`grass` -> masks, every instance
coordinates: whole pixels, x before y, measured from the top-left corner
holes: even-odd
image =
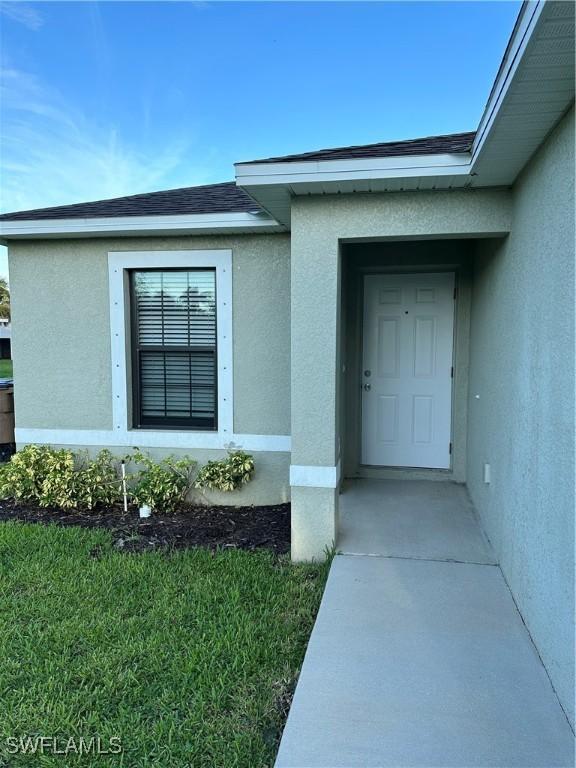
[[[6,359],[0,359],[0,378],[12,378],[13,374],[13,369],[12,360]]]
[[[300,666],[320,600],[328,565],[295,566],[266,552],[187,550],[129,555],[114,551],[107,531],[2,522],[0,534],[0,766],[71,766],[91,764],[138,767],[253,768],[272,765],[283,720],[282,704]],[[121,738],[121,755],[103,757],[8,754],[8,737],[43,735],[61,739],[100,736],[104,747],[112,735]]]

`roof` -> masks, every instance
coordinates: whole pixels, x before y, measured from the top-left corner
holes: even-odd
[[[325,149],[302,153],[250,161],[241,164],[255,164],[336,160],[362,158],[374,158],[438,154],[453,154],[470,152],[476,132],[468,132],[435,136],[392,142],[386,142]]]
[[[75,204],[7,213],[0,215],[0,221],[108,218],[137,216],[224,213],[261,212],[261,208],[242,188],[232,181],[223,183],[183,188]],[[263,163],[400,156],[437,154],[442,153],[462,153],[470,151],[475,132],[462,133],[429,137],[397,142],[388,142],[319,150],[296,155],[270,158],[251,162]]]
[[[247,193],[232,181],[223,183],[200,186],[189,187],[83,203],[8,213],[0,215],[0,220],[31,220],[142,216],[216,213],[261,212],[260,207]]]

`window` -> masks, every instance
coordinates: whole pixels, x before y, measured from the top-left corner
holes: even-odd
[[[209,430],[217,430],[217,346],[216,269],[174,269],[139,269],[130,271],[133,381],[133,426]]]
[[[233,332],[232,251],[227,249],[109,251],[108,258],[110,316],[112,407],[114,438],[116,444],[188,449],[221,448],[234,440]],[[152,352],[163,352],[165,356],[156,356],[156,380],[144,384],[142,408],[140,364],[144,361],[144,373],[152,369]],[[201,354],[212,355],[213,367],[209,377],[199,375]],[[189,377],[180,374],[180,385],[174,386],[173,367],[176,360],[184,362]],[[178,291],[161,282],[175,279],[178,274],[182,283]],[[176,344],[171,331],[175,327],[187,329]],[[154,320],[158,325],[156,335],[152,337],[144,331]],[[160,282],[154,288],[144,283],[154,279]],[[211,327],[212,333],[200,334],[198,329]],[[208,285],[198,283],[203,274],[209,281]],[[139,323],[137,306],[140,297],[142,301]],[[144,294],[150,304],[144,313]],[[173,317],[166,313],[171,309],[176,310]],[[157,402],[151,407],[152,392]],[[156,298],[155,312],[150,311]],[[140,430],[137,437],[130,430]],[[206,400],[211,390],[208,406]]]

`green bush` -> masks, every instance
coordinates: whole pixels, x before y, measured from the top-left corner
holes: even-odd
[[[75,454],[67,449],[55,449],[48,446],[28,445],[16,453],[7,464],[0,466],[0,498],[13,498],[19,501],[34,503],[44,507],[58,507],[65,510],[78,508],[91,510],[98,506],[112,506],[122,501],[122,485],[119,470],[119,461],[107,450],[102,450],[92,460],[86,452]],[[176,459],[173,455],[157,463],[137,448],[132,456],[124,458],[136,464],[136,471],[128,474],[128,493],[132,501],[141,506],[146,504],[159,513],[175,511],[184,500],[191,487],[196,462],[189,458]],[[194,486],[227,492],[235,490],[252,479],[254,472],[254,457],[237,450],[221,460],[208,462],[198,473]]]
[[[92,509],[98,505],[111,506],[121,501],[123,497],[122,492],[122,484],[119,471],[120,460],[114,457],[108,449],[102,449],[92,461],[86,454],[80,460],[80,465],[76,475],[76,485],[75,490],[78,506]]]
[[[157,463],[148,456],[140,451],[136,450],[132,457],[135,463],[143,466],[142,470],[136,472],[131,479],[130,495],[139,506],[146,504],[156,511],[169,513],[175,511],[184,500],[192,485],[192,473],[197,463],[189,458],[176,459],[172,455]]]
[[[204,488],[226,492],[235,490],[247,483],[252,479],[254,472],[254,460],[252,456],[242,451],[229,452],[228,458],[219,460],[209,461],[199,472],[194,484],[195,488]]]
[[[44,462],[44,475],[37,501],[42,507],[59,507],[63,509],[71,509],[79,506],[76,498],[78,489],[74,454],[69,450],[65,449],[55,450],[49,448],[45,451]]]
[[[91,509],[99,505],[111,505],[122,499],[121,484],[118,472],[118,463],[108,450],[102,450],[94,459],[90,459],[87,453],[75,456],[73,452],[67,449],[54,449],[48,446],[28,445],[12,456],[11,461],[0,468],[0,494],[2,498],[11,497],[17,500],[32,502],[44,507],[54,506],[64,509],[82,508]]]
[[[13,455],[10,461],[0,467],[0,497],[5,498],[11,497],[23,501],[30,501],[38,503],[42,495],[42,487],[49,471],[48,457],[57,452],[47,446],[28,445]]]

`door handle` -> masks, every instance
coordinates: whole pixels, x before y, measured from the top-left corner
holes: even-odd
[[[371,389],[371,385],[368,383],[367,383],[363,385],[363,389],[366,391],[370,391]]]

